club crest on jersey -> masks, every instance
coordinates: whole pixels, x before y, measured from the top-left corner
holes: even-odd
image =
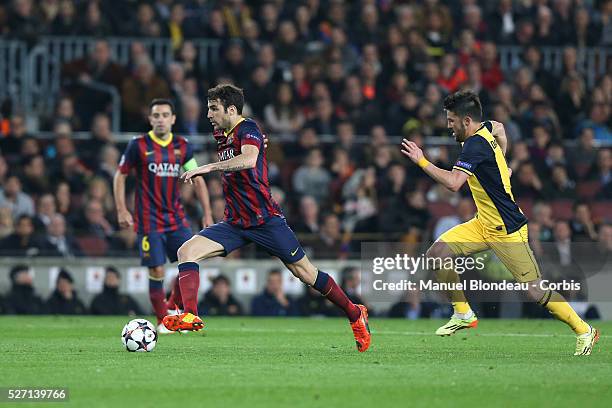
[[[148,163],[148,170],[153,173],[158,177],[179,177],[179,170],[180,166],[178,163],[174,164],[163,162],[165,163]]]
[[[233,143],[234,139],[234,138],[233,134],[232,134],[227,137],[226,142],[227,145],[231,145]]]

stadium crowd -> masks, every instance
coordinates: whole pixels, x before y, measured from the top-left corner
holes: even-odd
[[[156,97],[170,97],[177,105],[176,133],[187,136],[210,133],[211,127],[206,118],[206,88],[220,82],[232,82],[244,88],[248,105],[244,114],[255,117],[271,139],[268,154],[272,192],[305,245],[318,258],[342,259],[358,254],[361,240],[431,241],[445,230],[472,217],[474,210],[465,190],[455,195],[432,183],[418,167],[400,157],[396,136],[403,136],[423,146],[430,161],[449,169],[458,151],[449,136],[447,145],[428,145],[428,137],[448,135],[441,100],[449,93],[466,87],[478,91],[487,117],[504,123],[511,145],[508,154],[514,193],[530,220],[531,238],[536,251],[541,243],[563,240],[599,242],[600,247],[612,249],[612,157],[611,140],[612,73],[602,75],[588,88],[585,69],[577,61],[583,47],[610,47],[612,43],[612,0],[391,1],[197,1],[145,1],[5,0],[0,2],[0,31],[5,38],[23,39],[33,46],[41,35],[91,36],[94,43],[89,56],[69,62],[62,67],[62,87],[52,114],[38,118],[39,130],[52,132],[52,138],[44,139],[26,127],[27,117],[9,100],[3,102],[0,148],[0,252],[18,256],[134,255],[135,232],[118,228],[111,191],[111,180],[124,146],[111,131],[109,99],[85,86],[92,79],[115,87],[121,96],[122,132],[147,132],[148,101]],[[155,66],[138,37],[171,38],[176,59],[166,66]],[[201,37],[223,41],[221,61],[213,68],[199,66],[193,40]],[[134,37],[129,65],[115,63],[105,36]],[[502,71],[497,45],[522,46],[522,64],[513,72]],[[557,72],[542,69],[542,46],[563,46],[563,68]],[[223,217],[224,204],[220,179],[211,176],[207,180],[215,222]],[[190,184],[182,187],[182,201],[195,231],[202,213]],[[198,146],[200,163],[213,159],[211,145]],[[89,140],[74,139],[75,131],[88,131]],[[256,256],[247,249],[234,256]]]

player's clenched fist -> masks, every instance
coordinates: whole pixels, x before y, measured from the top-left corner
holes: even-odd
[[[414,142],[403,139],[401,152],[406,156],[410,158],[413,162],[417,163],[420,159],[424,157],[422,150]]]
[[[122,210],[124,211],[118,211],[118,221],[119,225],[121,228],[125,228],[129,227],[133,225],[133,220],[132,216],[130,212],[126,210]]]

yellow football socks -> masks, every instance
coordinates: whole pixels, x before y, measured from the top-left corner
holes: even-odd
[[[543,297],[538,303],[547,309],[554,316],[565,323],[578,335],[584,334],[590,331],[590,326],[585,322],[578,315],[561,294],[557,293],[556,291],[548,290]]]
[[[453,308],[455,313],[460,314],[464,314],[468,313],[471,309],[468,303],[462,290],[450,290],[449,293]],[[436,272],[436,277],[438,282],[445,283],[459,283],[460,281],[458,274],[454,270],[442,269],[437,271]]]

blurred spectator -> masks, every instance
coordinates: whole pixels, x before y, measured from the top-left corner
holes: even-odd
[[[129,77],[123,80],[121,88],[122,104],[123,113],[122,114],[122,129],[128,131],[143,132],[148,126],[148,120],[149,110],[148,105],[151,100],[157,98],[166,98],[170,97],[170,92],[168,87],[166,81],[157,75],[153,64],[148,57],[142,57],[135,61],[136,65],[133,74]]]
[[[370,306],[360,295],[361,289],[361,270],[357,267],[349,266],[342,269],[341,273],[342,279],[341,284],[341,288],[343,289],[350,301],[356,304],[361,304],[366,306],[368,310],[372,310]]]
[[[54,194],[57,206],[57,211],[66,217],[70,215],[71,211],[75,209],[73,207],[73,203],[71,200],[71,192],[70,187],[68,183],[64,181],[61,181],[55,185],[55,190]]]
[[[45,120],[41,125],[42,130],[55,130],[55,125],[58,123],[65,122],[69,124],[71,130],[81,130],[81,121],[75,111],[75,107],[73,99],[69,96],[61,96],[57,101],[52,115]]]
[[[151,4],[145,3],[139,3],[137,10],[135,20],[129,25],[131,29],[131,34],[136,37],[160,37],[162,33],[161,27],[155,16],[155,12]]]
[[[79,245],[71,234],[67,232],[66,221],[63,215],[55,213],[51,216],[49,224],[47,226],[48,239],[51,246],[49,255],[54,255],[68,257],[81,256],[81,251]]]
[[[538,224],[539,228],[538,240],[544,242],[552,242],[553,238],[553,233],[555,221],[554,222],[552,207],[548,203],[542,202],[537,202],[533,207],[533,219],[534,223]]]
[[[105,179],[109,185],[112,183],[113,177],[118,165],[120,157],[120,152],[115,146],[110,144],[106,144],[100,149],[98,158],[96,159],[98,163],[98,168],[97,175]]]
[[[266,284],[263,293],[253,298],[251,306],[251,314],[254,316],[291,316],[296,314],[295,305],[291,299],[284,293],[282,282],[282,275],[280,269],[273,269],[269,271]]]
[[[330,213],[323,216],[319,236],[319,240],[313,244],[313,248],[316,258],[323,259],[338,259],[343,258],[345,254],[343,254],[344,246],[340,220],[336,214]]]
[[[594,143],[594,134],[591,128],[586,127],[581,130],[578,141],[578,145],[570,150],[570,161],[572,165],[576,170],[579,175],[582,179],[595,162],[597,158],[597,150]]]
[[[304,117],[293,101],[293,95],[290,83],[283,82],[277,87],[276,96],[273,103],[268,105],[264,109],[264,116],[266,125],[272,133],[276,133],[281,135],[296,134],[304,123]]]
[[[32,0],[13,0],[9,15],[8,22],[9,33],[12,38],[23,40],[27,42],[29,46],[33,46],[44,28],[35,12],[34,5]]]
[[[44,160],[42,155],[26,156],[22,161],[23,175],[22,179],[23,183],[23,192],[36,197],[49,191],[50,185]]]
[[[612,149],[600,149],[597,153],[597,162],[593,164],[593,165],[587,177],[592,180],[597,181],[603,186],[612,183]]]
[[[231,79],[236,84],[244,88],[249,77],[250,70],[245,68],[246,63],[243,45],[240,40],[234,40],[229,42],[229,43],[225,50],[224,58],[220,63],[215,74],[216,77],[224,76]],[[247,101],[251,101],[252,94],[248,93]],[[253,67],[248,67],[252,69]]]
[[[328,172],[323,166],[323,156],[320,148],[313,148],[308,153],[305,160],[305,164],[297,169],[293,176],[293,189],[299,194],[312,196],[320,204],[329,196],[329,185],[331,181],[331,177]]]
[[[80,24],[78,28],[78,34],[81,35],[102,38],[111,35],[113,30],[111,25],[107,18],[102,13],[99,2],[94,0],[91,0],[87,2],[85,14],[85,19]]]
[[[202,114],[200,102],[197,97],[187,96],[182,99],[182,112],[177,130],[179,132],[184,136],[190,136],[204,133],[209,130],[210,126]]]
[[[137,302],[129,295],[120,293],[121,276],[118,270],[112,266],[106,266],[105,271],[104,284],[102,292],[95,296],[91,304],[90,313],[94,315],[126,315],[133,316],[142,314],[142,311]]]
[[[36,256],[43,252],[50,250],[51,246],[48,240],[43,236],[39,236],[34,233],[34,225],[31,217],[27,215],[21,215],[16,219],[14,233],[7,236],[0,242],[1,251],[6,255],[17,256]]]
[[[574,214],[570,224],[571,225],[572,239],[574,241],[585,241],[589,242],[597,240],[597,229],[592,217],[590,209],[587,203],[579,201],[574,203],[573,210]]]
[[[243,314],[242,307],[232,294],[231,291],[231,285],[229,279],[223,275],[219,275],[212,280],[212,287],[204,296],[203,300],[199,303],[198,308],[200,314],[211,316],[238,316]]]
[[[14,220],[23,215],[32,216],[34,215],[34,202],[29,196],[22,191],[22,185],[20,179],[15,175],[9,175],[6,180],[4,186],[0,187],[0,207],[7,207],[11,209]]]
[[[303,58],[304,52],[304,44],[298,40],[298,34],[294,23],[288,19],[280,23],[275,47],[276,53],[279,63],[294,63],[298,62]]]
[[[103,111],[105,107],[99,103],[110,102],[102,95],[93,93],[85,87],[79,87],[79,84],[86,85],[93,81],[113,86],[118,90],[121,86],[125,73],[124,67],[113,61],[110,47],[107,40],[102,39],[98,39],[94,43],[90,54],[85,57],[68,62],[62,69],[62,77],[66,87],[72,90],[75,100],[79,101],[83,101],[87,98],[95,97],[94,101],[87,99],[87,104],[96,106],[97,111]],[[81,104],[77,104],[78,108],[82,108]]]
[[[79,235],[95,237],[99,239],[105,240],[110,238],[114,232],[111,224],[105,217],[104,208],[101,202],[97,200],[91,200],[85,204],[84,217],[74,222],[75,227]]]
[[[318,219],[319,213],[319,206],[314,198],[308,195],[304,195],[300,201],[300,216],[297,222],[292,225],[293,230],[297,233],[303,233],[314,234],[319,231],[319,223]]]
[[[318,134],[333,134],[336,128],[338,122],[338,118],[334,111],[333,103],[329,99],[325,98],[315,102],[314,111],[312,118],[306,122],[305,126],[313,129]]]
[[[274,83],[264,67],[260,65],[253,69],[250,79],[246,85],[245,92],[246,97],[255,117],[260,118],[264,118],[264,108],[274,100]],[[242,73],[244,70],[241,65]]]
[[[57,214],[56,209],[55,199],[53,195],[49,193],[43,195],[38,198],[37,206],[37,210],[36,214],[33,219],[36,233],[45,233],[53,215]]]
[[[10,163],[14,163],[18,161],[22,146],[24,140],[33,136],[28,134],[26,129],[25,118],[22,114],[15,114],[10,117],[9,125],[10,127],[10,133],[6,136],[0,139],[0,151]]]
[[[544,194],[545,192],[543,183],[534,169],[534,165],[530,162],[524,162],[518,167],[517,174],[511,178],[513,194],[517,197],[521,197],[523,199],[537,199],[544,198]]]
[[[68,36],[77,34],[79,23],[77,19],[75,3],[71,0],[60,0],[59,11],[52,24],[51,29],[51,34],[56,35]]]
[[[25,265],[17,265],[12,267],[9,274],[12,286],[11,291],[7,294],[5,302],[6,306],[6,312],[9,314],[28,314],[33,315],[38,314],[42,314],[44,310],[42,299],[35,293],[33,286],[33,278],[29,268]]]
[[[74,281],[70,273],[66,269],[61,268],[57,277],[56,284],[56,288],[47,301],[45,307],[47,313],[51,314],[74,315],[86,314],[86,309],[82,301],[78,297],[73,285]]]
[[[111,121],[108,115],[104,113],[97,113],[93,118],[91,129],[91,138],[79,146],[79,152],[81,157],[87,164],[90,169],[94,171],[98,171],[102,164],[100,159],[102,150],[114,144],[114,137],[111,128]]]
[[[566,199],[573,200],[577,198],[576,189],[576,184],[573,180],[569,179],[566,168],[560,164],[556,164],[552,169],[552,188],[547,197],[551,199]]]

